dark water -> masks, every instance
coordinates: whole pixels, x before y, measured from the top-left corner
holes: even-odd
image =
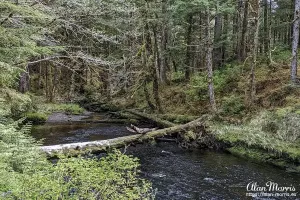
[[[178,148],[176,144],[161,142],[154,145],[148,144],[138,145],[127,149],[126,153],[136,156],[140,159],[142,176],[152,182],[157,191],[156,199],[163,200],[174,199],[172,200],[198,199],[217,200],[252,199],[246,197],[246,185],[251,181],[257,182],[259,186],[264,186],[266,182],[273,181],[279,184],[279,186],[288,186],[293,185],[299,193],[297,196],[300,197],[300,175],[289,173],[269,165],[257,164],[233,156],[225,153],[205,150],[197,150],[189,151]],[[110,124],[88,124],[82,123],[74,124],[47,124],[43,126],[35,127],[32,134],[38,139],[45,138],[45,145],[97,140],[112,138],[131,134],[126,129],[124,125]],[[296,197],[284,198],[268,198],[271,199],[297,199]],[[256,199],[268,199],[266,198],[253,198]]]
[[[266,182],[273,181],[277,183],[281,186],[295,186],[296,191],[300,192],[300,175],[288,173],[284,171],[269,165],[257,164],[238,158],[226,153],[204,150],[197,150],[189,151],[178,148],[175,144],[167,143],[157,143],[156,145],[144,144],[129,148],[127,153],[135,156],[140,159],[142,175],[153,183],[154,188],[158,188],[156,198],[161,200],[168,199],[178,200],[193,199],[229,200],[232,199],[252,199],[246,197],[246,187],[249,182],[257,182],[259,186],[264,186]],[[275,199],[296,199],[295,197],[285,198],[272,198]],[[257,199],[268,199],[266,198],[254,198]]]
[[[41,126],[34,126],[32,132],[32,136],[39,140],[44,138],[44,145],[66,144],[67,143],[83,142],[99,140],[111,139],[112,138],[124,136],[132,134],[133,133],[128,132],[126,128],[123,124],[107,124],[103,123],[99,124],[91,123],[48,123]]]

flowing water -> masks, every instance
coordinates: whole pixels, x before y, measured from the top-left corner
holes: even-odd
[[[153,182],[153,187],[157,189],[156,199],[165,200],[171,199],[175,200],[196,199],[218,200],[251,199],[246,197],[246,187],[249,182],[256,182],[260,186],[265,186],[266,182],[271,181],[278,183],[279,186],[294,186],[299,194],[297,195],[300,200],[300,175],[289,173],[269,165],[260,164],[256,164],[246,160],[238,158],[226,153],[206,150],[196,150],[190,151],[181,149],[174,143],[160,142],[156,144],[140,144],[127,148],[126,153],[139,157],[141,165],[141,176]],[[78,123],[74,122],[72,123],[47,123],[46,125],[35,127],[33,130],[32,135],[38,139],[45,138],[44,145],[51,145],[65,143],[81,142],[113,138],[131,134],[126,129],[124,125],[118,124],[110,124]],[[268,198],[271,199],[297,199],[296,197],[282,198],[284,197],[276,198]],[[267,199],[257,197],[256,199]]]

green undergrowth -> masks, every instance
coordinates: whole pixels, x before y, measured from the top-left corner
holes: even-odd
[[[241,158],[250,160],[255,162],[262,163],[267,163],[286,170],[290,172],[295,172],[300,173],[300,166],[298,165],[293,164],[293,162],[289,162],[285,159],[283,158],[279,158],[278,155],[271,152],[265,151],[261,149],[249,148],[247,148],[243,146],[236,146],[226,149],[232,154]]]
[[[30,97],[28,95],[19,93],[15,90],[7,88],[0,88],[0,95],[1,93],[0,100],[0,118],[3,117],[11,117],[15,119],[21,118],[19,117],[23,115],[23,114],[32,110],[32,101]]]
[[[0,88],[0,117],[7,117],[11,118],[16,119],[23,117],[27,118],[27,121],[31,121],[35,124],[39,124],[43,123],[47,120],[48,116],[54,112],[62,112],[68,114],[78,115],[82,114],[85,110],[77,104],[71,103],[62,103],[58,104],[50,103],[37,103],[39,100],[35,97],[31,95],[25,94],[20,93],[15,90],[7,88]]]
[[[39,112],[46,113],[50,114],[54,112],[63,112],[67,114],[71,114],[76,115],[82,114],[84,111],[84,110],[79,104],[69,103],[57,103],[59,104],[51,103],[47,103],[43,104],[38,104],[37,107],[37,111]]]
[[[42,124],[46,122],[50,114],[57,112],[60,112],[71,115],[78,115],[82,114],[85,110],[77,104],[61,103],[57,104],[53,103],[45,103],[43,104],[38,104],[34,106],[34,108],[22,115],[22,116],[26,118],[26,121],[29,121],[33,123],[34,124]]]
[[[290,53],[288,49],[278,46],[272,56],[273,63],[268,67],[264,58],[259,58],[258,65],[256,69],[256,97],[254,100],[254,107],[248,108],[250,62],[241,63],[235,62],[229,63],[219,69],[214,70],[214,85],[218,114],[225,118],[232,119],[232,121],[243,120],[254,115],[259,111],[290,106],[300,103],[298,96],[300,95],[300,88],[290,85],[289,80],[290,73],[289,69],[290,57]],[[191,77],[189,81],[184,80],[184,73],[180,71],[169,74],[169,78],[170,84],[160,85],[159,94],[164,114],[173,115],[185,115],[198,116],[204,114],[209,114],[211,110],[209,102],[207,72],[203,71],[195,72]],[[132,91],[114,98],[113,102],[127,108],[138,108],[151,112],[145,97],[144,88],[141,86]],[[146,85],[150,96],[148,99],[154,104],[152,81]]]
[[[42,124],[46,122],[48,118],[48,115],[44,113],[37,113],[33,112],[29,112],[25,114],[26,121],[31,122],[34,124]]]
[[[226,144],[234,149],[240,146],[249,150],[251,155],[255,149],[264,152],[265,156],[271,156],[273,161],[283,159],[285,162],[290,163],[300,164],[300,116],[298,113],[298,109],[294,108],[294,109],[289,108],[283,109],[284,108],[266,112],[262,112],[248,122],[244,122],[243,124],[239,125],[228,124],[217,122],[209,123],[210,129],[215,135],[218,140]],[[251,157],[255,158],[254,153]],[[265,157],[257,158],[259,160]],[[234,153],[238,153],[236,149]]]
[[[125,155],[119,151],[113,151],[106,156],[99,159],[93,158],[85,158],[81,157],[73,158],[62,157],[54,164],[47,160],[46,155],[40,151],[39,146],[41,144],[28,135],[32,126],[23,124],[21,120],[15,121],[8,119],[0,118],[0,136],[1,140],[0,145],[0,199],[98,199],[154,199],[154,193],[151,185],[148,181],[139,178],[139,166],[138,159],[131,156]]]

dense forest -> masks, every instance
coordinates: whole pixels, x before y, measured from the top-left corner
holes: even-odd
[[[52,114],[60,112],[69,115],[79,115],[87,111],[106,112],[130,123],[134,123],[142,118],[154,122],[155,128],[144,131],[133,125],[134,131],[142,134],[142,139],[136,135],[118,143],[118,147],[137,140],[149,141],[167,134],[179,133],[176,138],[181,148],[222,148],[237,156],[273,165],[289,171],[300,172],[300,83],[297,75],[300,14],[300,0],[93,0],[0,0],[0,199],[155,199],[155,190],[149,181],[139,176],[139,161],[132,156],[126,155],[119,150],[109,150],[107,155],[99,159],[85,155],[75,156],[59,154],[59,159],[53,162],[41,149],[44,143],[30,136],[32,125],[45,123]]]

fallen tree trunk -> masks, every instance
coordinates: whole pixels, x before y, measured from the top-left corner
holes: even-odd
[[[130,127],[126,127],[128,131],[135,133],[142,134],[143,134],[153,131],[157,130],[159,128],[138,128],[138,127],[131,124]]]
[[[172,127],[158,130],[149,132],[145,134],[140,134],[127,136],[111,139],[99,141],[87,142],[67,144],[56,145],[50,146],[41,146],[41,150],[51,155],[51,154],[62,153],[72,155],[80,154],[88,152],[92,152],[103,151],[107,150],[109,148],[116,148],[121,147],[127,145],[131,143],[141,142],[145,141],[159,137],[162,137],[166,135],[171,135],[175,133],[184,132],[198,128],[202,126],[203,129],[203,122],[202,117],[198,119],[193,121],[189,123],[183,125],[179,125]]]
[[[119,112],[109,112],[108,115],[111,115],[112,118],[123,119],[130,119],[141,120],[141,117],[138,116],[127,112],[121,111]]]
[[[165,120],[175,123],[184,124],[192,121],[197,119],[199,117],[197,116],[183,115],[167,114],[159,114],[155,116],[157,116],[157,117],[162,119]]]
[[[175,126],[177,125],[173,123],[159,118],[153,115],[139,112],[134,110],[126,110],[126,112],[133,114],[142,118],[146,119],[155,123],[158,127],[162,128],[166,128]]]
[[[101,120],[83,120],[79,122],[86,123],[112,123],[122,124],[137,123],[138,121],[139,120],[132,119],[105,119]]]

